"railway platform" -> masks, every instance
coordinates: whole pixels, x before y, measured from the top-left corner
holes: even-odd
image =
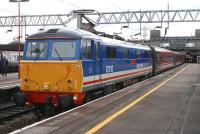
[[[110,95],[81,106],[69,111],[34,124],[13,132],[13,133],[28,134],[49,134],[47,133],[56,134],[77,134],[84,133],[89,134],[93,133],[106,134],[152,134],[200,134],[200,105],[200,64],[184,64],[184,65],[152,78],[114,93]]]
[[[2,76],[0,73],[0,90],[9,89],[14,87],[19,86],[19,84],[18,73],[8,73],[7,76]]]
[[[7,76],[4,76],[0,75],[0,90],[9,89],[14,87],[19,86],[19,84],[18,73],[8,73]]]

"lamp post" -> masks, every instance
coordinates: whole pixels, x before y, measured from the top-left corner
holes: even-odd
[[[156,30],[156,28],[162,29],[162,26],[156,26],[155,25],[154,30]]]
[[[17,2],[18,4],[18,71],[19,73],[20,61],[20,56],[21,58],[20,54],[21,50],[20,41],[21,36],[20,32],[21,30],[20,29],[21,25],[21,21],[20,17],[21,19],[20,10],[20,2],[27,2],[30,0],[9,0],[9,2]]]

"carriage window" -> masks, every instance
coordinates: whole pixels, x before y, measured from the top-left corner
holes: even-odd
[[[129,53],[128,48],[125,48],[124,54],[124,58],[128,58],[127,59],[129,58]]]
[[[148,51],[144,51],[144,58],[148,58],[149,56]]]
[[[91,41],[89,40],[82,40],[82,58],[89,59],[91,59]]]
[[[53,42],[51,56],[53,58],[71,58],[75,57],[76,49],[76,43],[73,41],[60,41],[58,42]]]
[[[134,49],[130,49],[130,58],[135,59],[136,58],[135,54],[136,56],[135,51]]]
[[[112,54],[111,51],[112,53],[112,48],[111,47],[107,47],[106,50],[106,58],[112,58]]]
[[[116,48],[108,47],[106,49],[106,58],[116,58]]]
[[[112,48],[112,58],[116,58],[116,48]]]
[[[140,58],[141,56],[141,52],[138,50],[136,50],[136,58]]]
[[[27,48],[26,53],[26,57],[31,58],[37,58],[35,59],[45,58],[47,55],[46,56],[47,52],[47,42],[29,42]]]

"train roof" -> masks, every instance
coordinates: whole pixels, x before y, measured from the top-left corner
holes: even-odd
[[[152,46],[156,51],[161,52],[173,52],[173,53],[175,52],[164,48],[163,48],[155,46]]]
[[[105,46],[106,45],[121,46],[131,48],[141,49],[150,50],[150,47],[144,45],[132,43],[131,42],[127,42],[119,40],[112,39],[103,37],[101,37],[101,39]]]
[[[163,48],[158,47],[156,46],[152,46],[155,50],[156,51],[160,52],[164,52],[176,54],[183,55],[182,53],[177,52],[173,51]]]
[[[87,31],[79,29],[75,29],[67,27],[61,27],[63,28],[51,29],[45,30],[35,34],[29,36],[27,39],[51,39],[49,38],[58,39],[71,39],[86,38],[98,40],[103,42],[105,46],[106,45],[121,46],[125,47],[141,49],[149,50],[151,49],[147,46],[142,45],[128,42],[118,40],[104,37],[102,37]]]
[[[58,39],[56,38],[61,39],[71,39],[84,38],[88,37],[86,38],[93,38],[97,39],[100,37],[90,32],[85,31],[80,29],[75,29],[67,27],[63,27],[61,28],[51,29],[45,30],[29,36],[27,39],[47,39],[51,38]]]

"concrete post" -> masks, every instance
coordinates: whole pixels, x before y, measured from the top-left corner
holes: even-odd
[[[77,28],[82,29],[82,16],[80,15],[78,15],[77,20]]]

